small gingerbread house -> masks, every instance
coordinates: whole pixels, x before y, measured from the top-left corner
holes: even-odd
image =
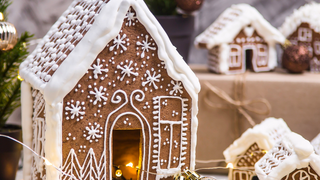
[[[316,154],[320,155],[320,132],[311,142],[311,143],[313,146]]]
[[[267,154],[256,163],[255,167],[256,173],[260,180],[271,180],[269,179],[278,180],[304,180],[302,179],[315,180],[320,179],[320,156],[315,154],[312,146],[309,141],[308,141],[301,136],[292,132],[285,135],[281,142],[277,143]]]
[[[103,180],[122,179],[145,180],[166,178],[186,169],[194,169],[197,126],[197,95],[200,89],[200,85],[198,79],[173,46],[165,32],[142,0],[75,0],[52,27],[33,52],[20,66],[20,76],[25,79],[22,83],[22,110],[23,138],[24,142],[40,155],[46,158],[46,163],[28,150],[24,150],[24,179],[99,179]],[[52,165],[61,168],[62,173],[56,170]]]
[[[302,45],[306,46],[309,50],[310,56],[312,57],[310,63],[310,71],[315,72],[320,72],[320,4],[313,2],[308,4],[307,4],[294,11],[291,15],[287,17],[285,21],[279,29],[282,34],[289,40],[290,40],[292,44],[298,45]]]
[[[254,72],[269,71],[273,69],[277,66],[276,48],[275,47],[276,43],[285,43],[285,37],[275,28],[267,22],[255,8],[247,4],[239,4],[237,5],[233,5],[222,13],[215,22],[208,27],[205,31],[196,37],[195,41],[195,45],[201,48],[205,48],[209,50],[208,61],[209,70],[217,73],[228,74],[244,73],[247,68],[251,68]]]
[[[242,134],[241,137],[234,141],[234,143],[227,148],[223,153],[228,164],[231,163],[233,167],[229,171],[229,180],[255,180],[257,176],[256,175],[254,169],[255,164],[258,160],[264,156],[266,152],[272,148],[285,134],[291,132],[287,125],[282,119],[268,118],[261,123],[249,129]]]

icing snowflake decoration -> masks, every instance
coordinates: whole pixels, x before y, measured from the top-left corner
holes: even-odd
[[[152,73],[148,70],[147,69],[146,73],[148,77],[147,76],[147,81],[143,82],[142,81],[142,86],[144,86],[149,83],[149,86],[154,85],[152,86],[156,89],[158,89],[158,87],[155,83],[155,82],[159,82],[160,81],[159,79],[161,76],[161,74],[156,75],[156,73],[157,72],[153,71],[153,75],[150,74]]]
[[[102,137],[103,132],[102,129],[104,129],[100,126],[101,125],[95,122],[93,126],[90,122],[89,124],[90,125],[84,128],[87,130],[83,132],[86,133],[82,135],[87,139],[85,140],[87,140],[91,143],[94,139],[97,143],[98,141],[98,139]]]
[[[96,99],[93,101],[93,105],[96,105],[98,101],[101,102],[103,98],[104,101],[107,101],[107,97],[104,96],[105,94],[106,93],[101,91],[107,91],[105,90],[107,89],[102,86],[100,86],[98,91],[97,87],[94,88],[94,91],[92,91],[88,92],[92,95],[94,95]]]
[[[120,81],[124,81],[123,80],[126,75],[129,77],[130,77],[130,75],[138,76],[138,73],[136,72],[131,71],[135,69],[132,67],[131,66],[133,62],[134,61],[130,61],[129,65],[125,65],[122,67],[119,65],[117,65],[117,69],[121,69],[122,70],[121,73],[122,74],[124,75],[120,78]]]
[[[151,46],[151,42],[148,42],[148,40],[149,36],[147,35],[145,35],[146,40],[142,40],[142,43],[139,41],[138,40],[136,44],[139,46],[143,46],[140,48],[142,49],[141,58],[144,58],[145,56],[145,51],[148,52],[150,51],[148,50],[156,50],[156,47],[151,47],[150,44]]]
[[[73,119],[76,117],[78,117],[77,120],[78,122],[80,117],[81,120],[82,118],[83,120],[83,115],[86,113],[82,111],[79,110],[81,110],[80,101],[76,101],[76,102],[75,106],[74,104],[69,104],[71,103],[67,102],[67,105],[70,105],[70,107],[66,106],[65,109],[65,110],[70,111],[71,116],[70,118]],[[85,103],[86,102],[82,102],[81,105],[84,105]],[[68,116],[66,118],[68,121],[69,119],[69,117]],[[83,107],[82,109],[84,110],[85,108]],[[73,100],[70,102],[73,103]],[[67,112],[66,114],[67,116],[68,114]]]
[[[127,47],[125,47],[126,43],[125,37],[126,39],[126,34],[123,34],[121,38],[119,33],[115,39],[114,37],[113,43],[114,45],[110,47],[109,46],[109,51],[113,51],[115,49],[113,48],[119,49],[121,47],[125,52],[127,49]],[[121,50],[120,52],[122,53],[123,51]]]
[[[182,89],[181,82],[176,81],[175,83],[172,79],[171,83],[173,86],[173,90],[172,90],[169,92],[171,96],[174,92],[175,94],[179,92],[180,94],[183,93]]]
[[[97,58],[97,64],[93,64],[92,67],[88,68],[92,70],[93,70],[94,76],[95,79],[99,79],[98,78],[99,73],[101,76],[102,72],[103,72],[107,73],[108,71],[108,69],[103,69],[102,66],[103,68],[103,64],[100,64],[100,60],[101,59]]]
[[[134,26],[135,25],[134,21],[136,18],[135,13],[130,11],[132,10],[130,8],[125,17],[125,18],[129,21],[125,24],[129,26],[133,25]]]

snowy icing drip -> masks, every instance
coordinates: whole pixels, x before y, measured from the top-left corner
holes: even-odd
[[[318,134],[311,142],[312,146],[313,145],[315,151],[319,156],[320,154],[320,134]]]
[[[320,22],[319,24],[320,19],[319,15],[320,11],[320,4],[318,3],[312,2],[303,6],[296,10],[289,16],[285,19],[285,21],[279,29],[282,34],[286,37],[287,37],[293,33],[302,22],[304,22],[309,23],[310,27],[316,32],[320,33]]]

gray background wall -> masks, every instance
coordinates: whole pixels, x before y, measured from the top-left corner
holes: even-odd
[[[72,1],[73,0],[12,0],[13,4],[8,8],[9,14],[8,21],[15,25],[19,33],[26,31],[35,34],[35,38],[42,38],[53,24],[59,17]],[[203,31],[227,8],[233,4],[242,3],[247,3],[255,7],[273,26],[278,27],[284,22],[286,16],[290,15],[294,9],[299,7],[304,4],[309,2],[309,0],[205,0],[205,1],[200,11],[196,12],[196,21],[194,37]],[[196,64],[205,64],[207,60],[207,50],[197,49],[192,46],[189,56],[189,63]]]

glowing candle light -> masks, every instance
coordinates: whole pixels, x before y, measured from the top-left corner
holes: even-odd
[[[115,173],[116,177],[121,177],[122,176],[122,172],[119,168],[118,171],[117,169]]]
[[[133,168],[133,163],[131,162],[127,164],[126,163],[126,167],[130,167]]]
[[[233,170],[234,167],[232,163],[228,163],[226,167],[227,168],[232,168]]]

